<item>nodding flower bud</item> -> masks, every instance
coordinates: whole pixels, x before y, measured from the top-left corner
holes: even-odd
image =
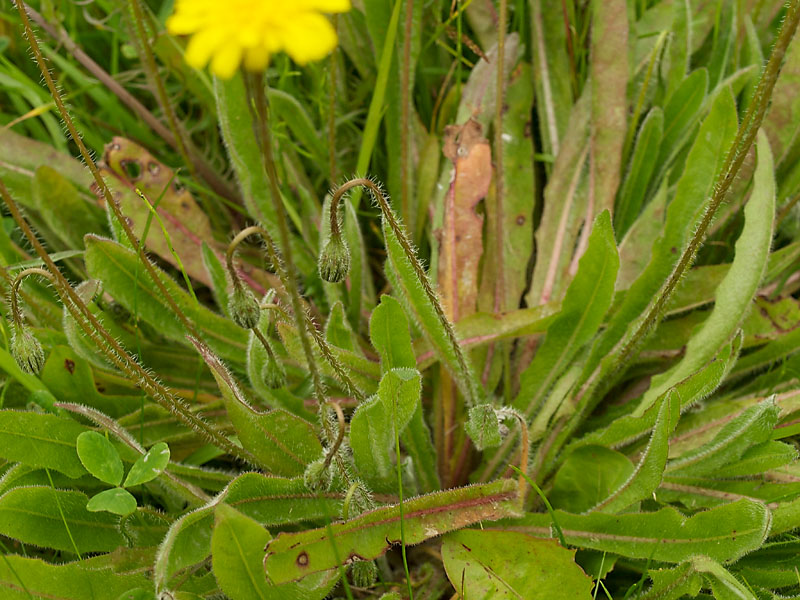
[[[350,565],[349,572],[353,585],[360,588],[365,588],[373,586],[377,580],[378,570],[373,561],[357,560]]]
[[[343,517],[346,519],[354,518],[364,513],[374,509],[376,505],[369,490],[362,482],[358,481],[346,495],[345,500],[346,506],[343,506]]]
[[[260,318],[260,306],[253,293],[239,282],[235,282],[229,300],[229,308],[231,316],[235,323],[241,327],[247,329],[252,329],[257,326]]]
[[[330,487],[332,480],[331,465],[326,465],[324,457],[314,461],[307,465],[303,476],[305,486],[311,491],[322,491],[326,490]]]
[[[351,258],[349,250],[346,244],[340,235],[332,235],[327,242],[321,252],[318,261],[318,266],[321,278],[330,283],[337,283],[343,280],[349,272],[351,262]]]
[[[45,359],[43,348],[37,338],[32,335],[23,325],[19,324],[14,329],[14,333],[11,342],[11,351],[19,367],[26,373],[37,374],[44,365]]]
[[[469,411],[469,418],[465,426],[466,432],[478,450],[481,451],[487,448],[496,447],[502,443],[502,434],[500,424],[496,410],[490,404],[482,404],[472,407]]]
[[[267,387],[271,389],[277,389],[283,387],[286,382],[286,375],[282,366],[273,356],[269,356],[261,371],[261,377]]]

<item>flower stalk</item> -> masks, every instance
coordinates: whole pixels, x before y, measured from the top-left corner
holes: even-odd
[[[431,283],[404,229],[399,222],[386,196],[380,186],[369,178],[355,178],[345,183],[335,190],[330,203],[330,226],[332,234],[339,229],[338,212],[339,203],[346,193],[353,188],[362,187],[367,189],[377,204],[392,231],[398,240],[412,267],[445,332],[454,352],[462,376],[465,380],[467,385],[467,402],[469,406],[477,406],[480,395],[474,384],[466,358],[455,333],[454,327],[447,318],[440,300]]]

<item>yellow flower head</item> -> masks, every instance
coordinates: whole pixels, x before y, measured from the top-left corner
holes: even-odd
[[[248,70],[260,71],[265,69],[272,54],[284,50],[297,63],[301,65],[322,58],[335,48],[337,41],[336,32],[324,14],[350,11],[350,0],[176,0],[174,13],[167,21],[168,30],[174,35],[192,35],[185,56],[187,63],[196,68],[201,68],[210,62],[212,71],[220,78],[232,78],[242,61]]]

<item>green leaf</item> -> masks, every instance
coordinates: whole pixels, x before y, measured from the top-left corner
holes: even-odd
[[[800,568],[800,545],[797,541],[789,539],[766,544],[759,549],[739,560],[734,566],[736,573],[751,584],[769,588],[776,588],[797,585],[797,572]]]
[[[334,494],[319,495],[311,492],[305,487],[302,478],[287,479],[254,473],[245,473],[234,480],[208,505],[183,516],[172,525],[164,540],[156,563],[155,578],[160,587],[166,587],[173,576],[186,567],[199,563],[211,554],[211,542],[215,506],[222,501],[247,516],[268,527],[278,527],[328,518],[341,513],[343,496]]]
[[[226,271],[220,259],[207,243],[203,241],[201,246],[203,263],[211,281],[211,290],[215,301],[224,315],[229,316],[228,307],[228,283]]]
[[[341,301],[337,301],[331,306],[325,326],[325,338],[328,343],[351,352],[363,354],[358,343],[358,338],[352,328],[346,316],[344,306]]]
[[[546,396],[556,379],[572,362],[578,352],[596,333],[612,301],[619,262],[609,211],[604,211],[597,218],[593,226],[586,251],[580,259],[577,273],[566,292],[561,311],[548,329],[545,339],[531,363],[522,374],[520,380],[520,390],[512,404],[529,418]]]
[[[382,369],[385,373],[389,369],[398,368],[416,368],[416,358],[413,351],[408,319],[405,314],[399,301],[390,296],[383,295],[380,300],[380,304],[373,310],[369,324],[371,342],[380,356]]]
[[[174,576],[183,570],[206,559],[211,554],[211,541],[214,519],[214,509],[217,498],[207,505],[188,513],[175,521],[162,541],[155,564],[153,578],[157,590],[168,589]]]
[[[433,305],[424,291],[415,271],[400,242],[384,217],[382,227],[387,252],[386,273],[395,290],[400,294],[407,311],[415,320],[441,362],[448,370],[462,393],[468,398],[477,397],[480,386],[469,363],[469,355],[464,356],[467,363],[466,371],[461,368],[453,346],[442,323],[439,318]]]
[[[221,391],[226,410],[244,448],[250,452],[255,463],[277,475],[292,476],[302,475],[306,466],[322,455],[322,447],[312,425],[301,418],[279,409],[264,413],[257,413],[244,398],[230,372],[210,350],[197,340],[191,339],[211,371]]]
[[[637,600],[678,600],[687,596],[693,597],[698,594],[703,583],[701,578],[689,562],[670,569],[649,570],[649,574],[652,580],[652,585],[640,596],[636,596]]]
[[[408,320],[399,301],[390,296],[383,295],[379,305],[373,310],[369,324],[371,342],[381,358],[381,366],[384,373],[389,369],[400,368],[416,368],[416,362]],[[403,445],[412,459],[417,482],[422,492],[430,492],[440,488],[435,449],[431,440],[430,432],[424,418],[422,401],[416,403],[416,408],[407,427],[400,434]]]
[[[86,470],[79,459],[75,449],[78,437],[88,429],[69,418],[33,412],[2,410],[0,414],[0,456],[5,459],[36,467],[42,467],[56,470],[74,479],[85,474]]]
[[[672,460],[667,464],[665,474],[672,478],[685,476],[693,477],[716,473],[717,469],[730,464],[735,464],[750,447],[768,441],[779,418],[780,411],[773,400],[769,399],[747,409],[723,427],[711,441]]]
[[[775,205],[775,185],[773,161],[768,141],[764,133],[760,131],[757,146],[758,162],[754,177],[753,192],[744,209],[745,225],[736,244],[735,258],[727,274],[717,289],[714,309],[699,331],[693,335],[686,347],[683,358],[677,365],[665,372],[653,377],[650,388],[642,399],[642,406],[647,407],[664,391],[689,375],[705,364],[732,335],[739,326],[762,280],[767,264],[772,236]]]
[[[187,332],[169,306],[132,251],[113,241],[90,235],[85,238],[86,249],[85,262],[90,276],[103,282],[104,289],[129,311],[135,314],[152,326],[164,337],[185,344]],[[211,349],[225,359],[244,364],[247,332],[232,322],[198,303],[171,278],[165,272],[157,270],[159,277],[172,298],[183,313],[195,326]]]
[[[676,394],[681,411],[711,394],[720,384],[736,361],[742,338],[737,338],[734,342],[723,349],[713,361],[704,368],[683,381],[668,392]],[[570,449],[589,444],[596,444],[616,448],[631,442],[646,434],[656,423],[660,408],[658,402],[641,416],[626,415],[615,419],[605,427],[589,433],[570,444],[565,452],[568,453]]]
[[[88,499],[86,495],[78,491],[57,490],[47,487],[18,487],[0,497],[0,534],[17,539],[25,543],[72,553],[77,549],[80,553],[93,552],[108,552],[127,543],[118,528],[119,517],[106,512],[90,513],[86,507]]]
[[[634,466],[626,456],[616,451],[600,446],[587,445],[577,449],[568,456],[555,475],[549,498],[554,507],[573,513],[583,513],[596,506],[627,481],[634,471]]]
[[[123,464],[118,452],[111,442],[103,435],[94,431],[86,431],[78,436],[76,446],[78,455],[83,466],[95,477],[106,483],[116,486],[121,483],[124,471]]]
[[[275,584],[298,579],[306,575],[333,568],[352,557],[371,560],[380,556],[392,545],[400,542],[400,508],[395,505],[379,508],[342,523],[335,523],[329,526],[296,533],[282,533],[268,544],[264,564],[268,576]],[[403,503],[403,524],[405,545],[413,545],[435,536],[481,521],[489,521],[517,514],[517,483],[510,480],[501,480],[489,484],[470,486],[417,497]]]
[[[122,595],[131,589],[148,587],[151,591],[148,600],[153,598],[152,586],[142,572],[120,572],[107,568],[97,568],[89,564],[89,561],[52,564],[37,558],[29,558],[10,553],[0,559],[0,584],[4,600],[32,600],[30,598],[54,600],[81,600],[106,598],[115,600],[119,598],[129,600]]]
[[[661,482],[669,451],[669,438],[677,425],[680,415],[681,398],[679,393],[670,390],[664,396],[659,405],[658,415],[649,442],[630,477],[627,479],[606,498],[597,504],[593,509],[612,513],[620,512],[635,503],[651,497]]]
[[[655,164],[651,157],[657,154],[662,135],[664,118],[663,111],[657,106],[651,109],[645,118],[637,135],[636,141],[628,170],[618,195],[614,219],[616,238],[621,241],[638,216],[644,204],[649,183]]]
[[[98,493],[89,500],[86,507],[88,511],[95,512],[106,511],[117,515],[126,516],[136,511],[137,505],[136,499],[128,492],[121,488],[117,487]]]
[[[78,189],[65,177],[51,166],[42,165],[37,168],[33,178],[32,191],[39,212],[44,222],[68,248],[83,248],[83,235],[90,233],[104,234],[108,229],[106,220],[102,210],[96,204],[88,202],[82,197]]]
[[[130,487],[151,481],[160,475],[166,468],[169,463],[170,457],[170,452],[167,444],[163,442],[159,442],[149,449],[147,453],[139,458],[134,464],[130,470],[124,482],[124,487]]]
[[[793,445],[777,441],[771,440],[753,446],[747,449],[736,462],[717,469],[713,473],[715,477],[724,478],[733,478],[760,475],[769,471],[793,463],[798,457],[798,449]]]
[[[462,598],[478,598],[507,599],[530,598],[533,590],[538,598],[568,598],[578,600],[591,600],[592,581],[574,561],[575,550],[563,549],[555,540],[542,540],[522,533],[491,530],[475,530],[467,529],[447,534],[442,543],[442,558],[450,582]]]
[[[720,148],[728,148],[734,139],[738,126],[734,99],[730,91],[726,90],[718,95],[698,133],[686,161],[686,166],[678,182],[675,194],[668,207],[666,220],[661,235],[654,243],[650,261],[643,272],[630,287],[620,305],[613,314],[603,335],[594,346],[587,364],[585,374],[593,371],[600,362],[612,368],[614,361],[614,350],[620,351],[628,337],[637,329],[631,325],[639,321],[657,299],[662,286],[676,266],[678,258],[686,245],[692,232],[702,216],[705,204],[698,200],[710,197],[716,172],[722,167],[723,158]]]
[[[72,347],[58,345],[53,347],[40,374],[41,379],[49,389],[55,390],[57,401],[87,405],[113,417],[120,417],[138,409],[141,401],[138,396],[100,393],[89,362],[85,359]],[[91,345],[91,353],[97,352],[96,346]],[[108,320],[102,319],[103,324],[108,327]],[[116,336],[117,332],[112,328],[111,333]],[[70,317],[70,326],[75,323]],[[154,366],[148,359],[149,366]],[[81,345],[85,338],[81,337]],[[73,343],[69,336],[68,340]]]
[[[664,108],[664,126],[663,135],[659,152],[655,162],[653,182],[660,182],[672,162],[685,142],[692,129],[700,119],[709,84],[709,75],[705,66],[693,71],[687,76],[683,77],[680,85],[669,98]]]
[[[266,225],[268,229],[273,230],[276,224],[275,210],[271,198],[271,188],[263,165],[263,161],[257,138],[253,134],[255,125],[248,102],[242,75],[237,73],[232,79],[224,80],[214,77],[214,88],[219,124],[230,161],[237,178],[248,213]]]
[[[533,60],[536,67],[536,76],[533,80],[535,89],[537,110],[544,123],[542,127],[542,148],[544,152],[557,156],[563,142],[562,138],[570,120],[570,111],[574,100],[569,78],[563,75],[570,72],[567,36],[563,26],[563,17],[550,8],[549,3],[541,0],[535,0],[531,3],[532,23],[536,43],[532,44]]]
[[[212,561],[215,577],[221,588],[232,600],[320,600],[325,597],[336,582],[338,574],[335,570],[314,574],[298,582],[291,582],[273,586],[264,575],[263,560],[264,547],[273,538],[260,524],[225,504],[219,504],[215,512],[215,523],[212,539]]]
[[[729,572],[718,563],[706,557],[698,556],[693,559],[692,563],[694,567],[698,572],[708,574],[711,584],[711,589],[715,599],[720,600],[758,600],[751,590],[739,581]]]
[[[350,442],[353,452],[353,458],[358,471],[370,488],[380,492],[390,492],[396,489],[396,468],[393,464],[392,456],[394,447],[395,429],[399,435],[407,426],[420,403],[421,379],[419,371],[404,368],[388,370],[381,380],[377,394],[359,405],[351,418],[350,429]]]
[[[703,555],[720,562],[732,561],[761,546],[770,530],[771,513],[763,503],[747,499],[742,499],[686,518],[673,507],[665,507],[656,512],[613,515],[597,512],[584,515],[574,515],[556,509],[555,516],[569,544],[646,560],[680,563],[694,556]],[[534,535],[551,537],[551,516],[543,513],[530,513],[521,519],[505,523],[505,529],[520,531]]]

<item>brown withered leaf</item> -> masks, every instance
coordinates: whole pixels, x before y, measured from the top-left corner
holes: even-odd
[[[487,196],[492,176],[491,148],[488,142],[483,136],[482,126],[475,120],[471,119],[461,126],[450,125],[446,128],[443,152],[453,163],[449,188],[445,196],[444,219],[442,228],[437,232],[439,244],[438,280],[449,319],[456,321],[475,312],[478,292],[478,269],[483,250],[483,217],[476,212],[476,205]]]
[[[137,237],[141,240],[151,210],[134,191],[138,188],[155,208],[167,231],[174,250],[179,257],[187,274],[193,279],[206,285],[211,285],[210,277],[202,262],[202,243],[206,242],[221,259],[224,253],[224,245],[214,240],[210,219],[188,190],[180,186],[173,170],[156,159],[144,148],[132,141],[122,137],[115,137],[105,146],[102,161],[98,165],[122,211],[129,221]],[[170,250],[167,240],[157,220],[152,218],[145,243],[146,249],[177,268],[177,261]],[[267,274],[241,263],[242,275],[255,291],[264,293],[268,279]],[[100,204],[104,204],[103,197],[93,184],[92,189],[97,194]]]

